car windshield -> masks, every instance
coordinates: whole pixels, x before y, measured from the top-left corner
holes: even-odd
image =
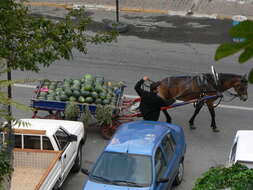
[[[117,185],[134,186],[139,187],[143,187],[150,186],[151,182],[152,175],[151,162],[151,157],[149,156],[132,154],[122,153],[104,152],[101,156],[93,170],[90,176],[92,178],[95,180],[99,180],[104,182],[111,183]]]

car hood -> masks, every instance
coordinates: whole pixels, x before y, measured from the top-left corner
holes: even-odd
[[[86,185],[85,185],[83,190],[150,190],[150,187],[137,187],[121,186],[107,184],[103,184],[90,181],[87,181]]]

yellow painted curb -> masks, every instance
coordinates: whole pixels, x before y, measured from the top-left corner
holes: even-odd
[[[69,4],[61,4],[57,3],[43,2],[25,2],[22,4],[32,6],[45,6],[58,8],[71,9],[73,7],[71,3],[71,5]]]
[[[167,10],[151,9],[147,9],[133,8],[120,8],[120,11],[127,12],[135,12],[150,13],[156,13],[167,14],[170,12]]]

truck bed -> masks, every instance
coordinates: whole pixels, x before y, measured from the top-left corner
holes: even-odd
[[[14,163],[13,161],[14,170],[12,175],[11,184],[11,190],[39,190],[44,181],[55,165],[57,161],[58,161],[61,154],[61,151],[52,151],[25,149],[14,149]]]

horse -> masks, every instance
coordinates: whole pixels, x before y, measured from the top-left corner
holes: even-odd
[[[184,101],[189,101],[194,99],[198,99],[204,96],[220,95],[229,89],[234,89],[236,94],[229,93],[237,97],[239,97],[241,101],[246,101],[248,97],[247,89],[248,87],[248,82],[245,75],[243,76],[235,74],[227,73],[220,73],[216,76],[212,73],[204,73],[194,76],[183,76],[167,77],[161,80],[158,92],[162,98],[168,99],[175,98],[173,99]],[[195,117],[197,116],[204,104],[206,104],[209,110],[211,117],[211,127],[214,132],[220,132],[216,125],[215,118],[215,114],[214,107],[215,109],[214,101],[220,97],[218,96],[214,98],[209,99],[202,101],[197,101],[195,104],[195,109],[194,113],[190,119],[189,122],[190,129],[196,129],[194,122]]]

